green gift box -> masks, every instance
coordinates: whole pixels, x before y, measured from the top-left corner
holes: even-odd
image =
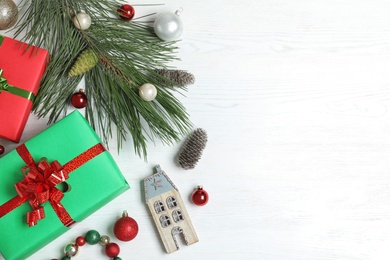
[[[105,151],[98,136],[79,112],[75,111],[43,132],[12,151],[0,159],[0,234],[0,252],[6,260],[16,260],[24,259],[70,229],[71,224],[81,221],[128,189],[129,186],[109,152]],[[29,220],[25,221],[27,215]]]

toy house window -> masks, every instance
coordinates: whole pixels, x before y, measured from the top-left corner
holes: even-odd
[[[163,228],[164,226],[164,228],[169,226],[170,224],[171,226],[171,221],[169,216],[167,215],[162,215],[160,218],[160,222],[162,226]]]
[[[180,210],[177,210],[173,211],[172,215],[175,222],[179,222],[184,220],[184,216],[183,216],[181,211]]]
[[[178,204],[175,197],[171,196],[169,197],[168,197],[166,201],[167,201],[168,208],[170,209],[174,208],[178,206]]]
[[[162,212],[166,210],[164,205],[162,201],[156,201],[154,204],[154,208],[157,214]]]

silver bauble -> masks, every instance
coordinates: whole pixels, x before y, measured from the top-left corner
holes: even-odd
[[[15,3],[11,0],[0,0],[0,30],[4,30],[8,29],[14,25],[17,21],[18,17],[18,9]]]
[[[165,41],[171,41],[176,40],[181,36],[183,29],[183,24],[178,14],[178,12],[174,13],[166,12],[167,13],[162,13],[157,16],[154,23],[154,30],[157,36],[161,39]]]

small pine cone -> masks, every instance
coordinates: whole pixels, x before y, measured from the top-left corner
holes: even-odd
[[[195,79],[194,75],[186,71],[180,70],[174,70],[160,69],[156,69],[155,72],[160,75],[174,82],[178,86],[184,86],[194,84],[195,80]],[[172,82],[165,80],[161,79],[161,83],[164,84],[172,84]]]
[[[198,128],[191,134],[179,155],[178,160],[178,161],[182,168],[187,169],[194,169],[198,161],[201,157],[203,151],[206,145],[207,141],[207,133],[204,129]]]
[[[94,50],[90,49],[86,49],[78,56],[76,61],[73,65],[68,74],[69,77],[78,76],[83,74],[91,69],[97,64],[99,60],[97,55]]]

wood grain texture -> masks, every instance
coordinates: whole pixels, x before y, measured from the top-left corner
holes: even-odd
[[[182,60],[175,63],[178,68],[188,70],[196,76],[196,82],[181,99],[187,108],[195,127],[202,127],[208,132],[208,142],[201,159],[195,169],[188,171],[181,169],[174,160],[182,143],[171,147],[150,143],[148,163],[136,157],[129,144],[117,155],[115,139],[111,143],[111,151],[131,186],[130,190],[28,259],[33,260],[60,257],[63,246],[91,228],[113,237],[112,226],[125,208],[139,224],[139,235],[129,243],[120,242],[122,259],[201,259],[324,260],[389,259],[390,223],[390,76],[390,2],[386,0],[276,0],[248,1],[218,0],[206,2],[169,0],[162,6],[136,8],[139,13],[170,11],[183,7],[182,17],[185,27],[178,55]],[[141,180],[148,176],[155,164],[160,164],[179,188],[200,242],[168,255],[165,251],[142,196]],[[190,194],[200,183],[210,195],[209,203],[202,208],[190,203]],[[27,140],[46,127],[45,121],[31,116],[22,139]],[[85,246],[76,259],[106,259],[98,246]],[[2,141],[8,151],[15,145]]]

